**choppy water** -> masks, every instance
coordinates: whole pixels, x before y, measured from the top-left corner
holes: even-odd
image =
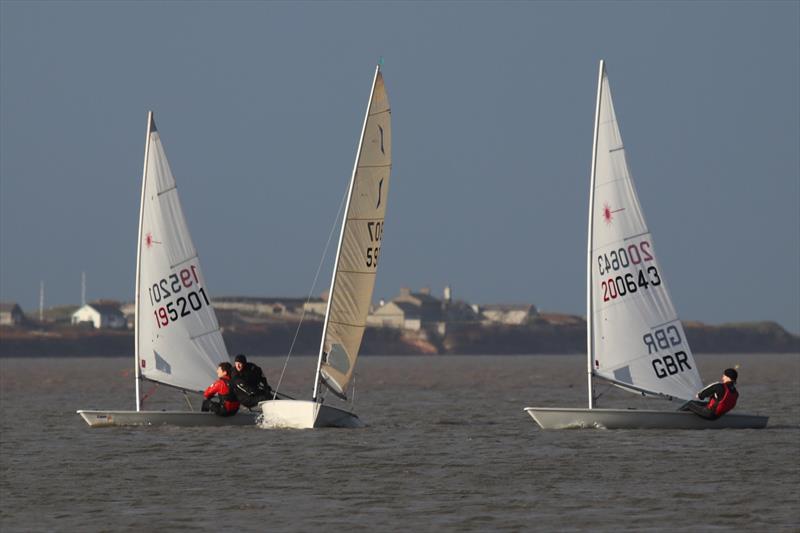
[[[798,355],[698,356],[698,361],[707,381],[733,363],[741,363],[739,411],[771,415],[767,430],[669,431],[539,430],[522,408],[526,406],[585,406],[584,358],[577,356],[480,357],[367,357],[360,359],[355,410],[369,426],[358,430],[264,430],[256,428],[188,428],[90,429],[74,411],[79,408],[133,408],[132,362],[124,359],[0,359],[1,443],[0,524],[1,531],[217,530],[234,528],[259,531],[357,530],[452,531],[535,530],[799,530],[800,521],[800,359]],[[314,359],[293,358],[281,390],[309,397]],[[614,390],[601,400],[604,405],[659,406]],[[179,407],[184,400],[162,388],[148,408]],[[274,385],[284,361],[271,358],[260,360]]]

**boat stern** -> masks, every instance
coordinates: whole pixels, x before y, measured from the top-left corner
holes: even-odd
[[[317,402],[297,400],[270,400],[258,404],[262,414],[258,419],[259,426],[263,428],[276,429],[286,428],[295,429],[307,429],[327,427],[350,428],[359,428],[365,426],[355,414],[334,407],[326,406]]]

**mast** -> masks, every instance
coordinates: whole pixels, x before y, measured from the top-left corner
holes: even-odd
[[[325,316],[314,382],[312,397],[312,401],[316,401],[318,393],[322,360],[324,352],[326,336],[328,327],[329,317],[335,289],[336,277],[350,205],[362,147],[372,102],[375,87],[380,68],[380,63],[376,67],[363,123],[356,156],[349,186],[343,217],[332,276]]]
[[[592,384],[594,351],[592,307],[593,307],[592,272],[593,228],[594,198],[596,163],[602,83],[604,74],[604,60],[600,59],[595,117],[590,180],[590,190],[588,224],[587,255],[587,368],[588,403],[589,410],[594,408],[594,401]]]
[[[153,112],[149,111],[147,117],[147,128],[143,170],[137,244],[137,261],[136,265],[135,290],[134,326],[135,332],[135,379],[136,411],[141,411],[141,406],[140,385],[141,381],[140,366],[139,341],[140,303],[140,284],[141,254],[143,223],[145,197],[148,160],[150,143],[151,129],[154,126],[153,121]]]

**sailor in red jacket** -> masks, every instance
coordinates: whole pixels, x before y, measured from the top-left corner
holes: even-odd
[[[231,380],[232,366],[229,362],[224,362],[219,364],[216,370],[218,379],[204,391],[204,400],[201,410],[205,412],[210,411],[220,416],[230,416],[235,415],[239,408],[239,404],[231,386]],[[219,396],[219,402],[213,400],[214,396]]]
[[[700,401],[691,401],[686,403],[682,410],[688,410],[704,418],[711,420],[717,419],[729,411],[735,406],[738,399],[738,391],[736,390],[735,383],[738,377],[738,373],[734,368],[729,368],[724,371],[720,382],[715,383],[698,392],[697,396]]]

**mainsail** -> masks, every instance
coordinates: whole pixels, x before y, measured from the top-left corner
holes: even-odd
[[[319,373],[326,385],[338,395],[344,395],[353,373],[366,323],[380,257],[391,165],[391,117],[389,101],[379,65],[376,70],[350,186],[330,291],[320,355]],[[317,389],[315,380],[314,398]]]
[[[607,74],[601,61],[595,137],[595,159],[590,207],[588,268],[590,333],[589,338],[589,362],[593,374],[626,388],[647,393],[689,400],[703,385],[680,321],[669,296],[664,275],[656,255],[652,237],[645,221],[627,163],[623,144],[615,114]]]
[[[207,290],[197,254],[185,220],[175,183],[151,112],[148,119],[137,256],[136,309],[136,342],[137,376],[190,391],[201,391],[214,380],[216,366],[229,358]],[[139,399],[137,394],[137,411],[139,406]]]

